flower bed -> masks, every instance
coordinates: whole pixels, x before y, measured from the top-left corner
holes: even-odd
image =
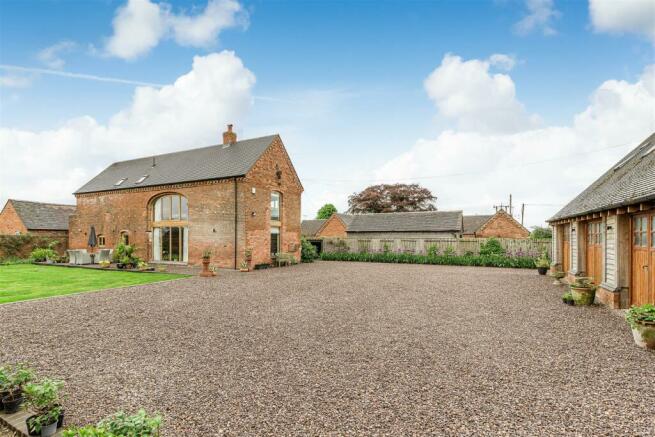
[[[383,253],[359,253],[337,252],[327,253],[325,252],[320,255],[321,260],[334,261],[350,261],[369,262],[392,263],[421,264],[446,265],[473,266],[498,267],[511,268],[524,268],[535,269],[535,258],[531,257],[511,257],[500,255],[465,255],[461,256],[453,255],[421,255],[406,253],[397,253],[391,252]]]

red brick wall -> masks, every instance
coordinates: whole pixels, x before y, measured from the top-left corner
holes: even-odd
[[[281,193],[281,219],[279,224],[281,228],[281,235],[280,239],[281,251],[293,253],[297,260],[300,260],[301,210],[301,195],[303,189],[282,142],[278,137],[249,172],[241,185],[241,193],[243,200],[247,236],[245,248],[239,248],[239,263],[243,260],[246,247],[252,249],[252,265],[270,262],[270,231],[272,224],[270,217],[270,200],[272,190]],[[277,175],[278,169],[280,173],[279,179]],[[255,189],[254,195],[251,188]]]
[[[500,210],[496,215],[491,218],[475,235],[480,238],[496,237],[497,238],[529,238],[530,232],[522,226],[508,214]]]
[[[12,201],[8,201],[3,209],[0,213],[0,235],[15,235],[18,231],[21,235],[27,233],[27,230],[22,221],[16,212],[11,202]]]
[[[332,215],[324,225],[320,231],[317,235],[317,237],[334,237],[345,238],[347,235],[346,228],[342,221],[335,215]]]
[[[146,260],[152,260],[152,250],[148,232],[151,228],[151,203],[155,197],[168,193],[178,193],[187,197],[189,209],[189,264],[200,264],[204,249],[212,250],[212,264],[220,267],[233,268],[235,264],[235,179],[173,185],[162,187],[148,187],[99,193],[82,194],[77,196],[77,211],[71,218],[69,229],[69,244],[71,248],[86,248],[89,228],[94,225],[97,235],[105,235],[106,247],[113,248],[118,244],[121,230],[128,230],[130,244],[136,244],[136,255]],[[237,267],[243,261],[246,247],[253,249],[253,264],[270,263],[270,194],[273,189],[282,193],[281,250],[294,253],[300,259],[300,200],[302,189],[281,141],[277,139],[244,178],[237,179],[238,222],[237,227]],[[282,174],[278,181],[276,163]],[[251,193],[254,186],[255,194]]]

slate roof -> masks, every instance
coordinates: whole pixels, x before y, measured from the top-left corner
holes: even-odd
[[[615,165],[552,217],[548,221],[563,219],[646,201],[655,200],[655,133],[653,133]]]
[[[462,211],[431,211],[427,212],[412,212],[390,213],[364,214],[339,214],[339,217],[343,220],[347,227],[347,232],[461,232],[462,226]]]
[[[75,212],[77,206],[26,201],[10,199],[9,201],[12,205],[25,226],[29,230],[68,230],[69,223],[69,216]]]
[[[228,145],[217,145],[158,155],[154,156],[155,167],[153,167],[153,156],[118,162],[112,164],[76,191],[75,194],[103,191],[116,190],[205,180],[220,179],[241,176],[245,175],[278,135],[272,135],[263,137],[238,141]],[[148,176],[142,183],[135,182],[144,175]],[[118,186],[114,185],[123,178],[128,178]]]
[[[472,234],[479,230],[485,223],[491,219],[495,215],[464,215],[463,218],[463,234]]]
[[[315,220],[303,220],[301,223],[301,235],[308,237],[314,237],[319,230],[327,220],[325,219],[317,219]]]

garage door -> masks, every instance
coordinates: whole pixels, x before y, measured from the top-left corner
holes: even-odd
[[[602,238],[602,232],[601,234],[602,225],[601,221],[587,223],[586,246],[586,272],[587,276],[591,277],[596,285],[599,285],[602,281],[602,267],[603,263]]]
[[[563,236],[562,241],[563,239],[562,250],[562,268],[564,272],[568,273],[570,269],[570,227],[568,224],[564,226],[563,232]]]
[[[634,216],[632,222],[632,272],[631,305],[641,305],[647,303],[651,303],[655,304],[655,214],[652,213]]]

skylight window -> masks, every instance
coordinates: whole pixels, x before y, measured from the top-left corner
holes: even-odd
[[[117,181],[114,185],[115,186],[119,186],[124,183],[127,179],[128,178],[121,178],[121,179]]]
[[[138,179],[135,183],[138,184],[142,183],[148,176],[149,175],[144,175]]]

